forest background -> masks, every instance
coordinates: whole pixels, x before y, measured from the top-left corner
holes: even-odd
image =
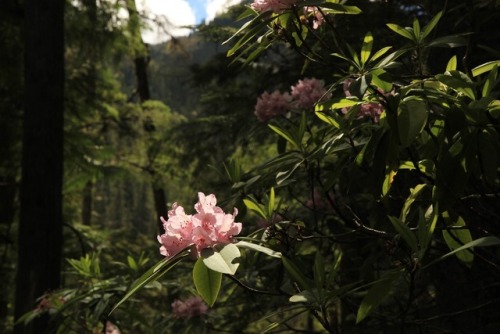
[[[396,68],[412,74],[387,78],[364,68],[358,73],[350,66],[339,65],[346,56],[325,60],[325,51],[304,43],[316,30],[285,35],[287,30],[299,28],[266,22],[244,40],[264,47],[227,57],[236,40],[224,44],[246,20],[236,20],[250,2],[234,7],[210,23],[196,26],[194,34],[157,45],[145,45],[140,32],[144,21],[133,0],[111,2],[90,0],[41,2],[9,0],[0,4],[0,270],[3,284],[0,290],[0,331],[20,333],[92,333],[105,331],[109,321],[119,326],[122,333],[219,332],[320,332],[495,333],[498,329],[500,261],[497,238],[499,231],[499,203],[498,74],[494,62],[500,58],[499,1],[348,1],[361,11],[345,15],[330,8],[338,40],[331,41],[367,52],[371,33],[378,48],[389,44],[393,50],[412,49]],[[159,216],[165,217],[173,202],[193,204],[199,191],[216,194],[222,208],[239,208],[238,221],[243,222],[245,235],[258,235],[267,246],[292,258],[296,262],[279,264],[248,255],[241,265],[245,274],[225,276],[219,298],[209,313],[183,320],[170,312],[173,301],[201,293],[191,284],[191,265],[181,263],[161,280],[153,282],[133,300],[108,317],[110,311],[140,275],[161,258],[156,237],[164,231]],[[304,78],[320,78],[334,94],[334,102],[356,111],[368,97],[358,93],[359,102],[346,102],[342,84],[346,78],[365,78],[365,70],[380,78],[377,87],[390,85],[408,97],[418,80],[429,99],[429,115],[413,138],[399,138],[397,158],[411,163],[394,167],[391,131],[380,132],[376,121],[351,118],[343,131],[352,144],[316,124],[341,122],[320,114],[335,104],[318,109],[315,121],[289,117],[282,127],[275,122],[273,131],[254,114],[257,99],[266,91],[285,91]],[[400,41],[387,22],[416,30],[415,19],[424,27],[444,12],[432,35],[443,48],[413,49]],[[429,78],[450,88],[445,96],[424,89],[441,89],[422,84]],[[440,232],[436,237],[417,231],[427,221]],[[307,293],[324,288],[328,298],[320,302]],[[438,150],[426,143],[440,140],[439,125],[446,129]],[[419,270],[437,259],[444,260],[430,271]],[[438,200],[435,193],[441,181],[448,187]],[[413,156],[433,156],[434,167]],[[272,34],[257,40],[258,32],[268,26]],[[308,158],[293,161],[294,147]],[[438,75],[460,70],[452,80]],[[402,181],[389,190],[398,171]],[[129,18],[119,18],[118,10],[126,10]],[[314,178],[326,170],[324,183]],[[263,229],[275,234],[264,241]],[[310,1],[311,6],[337,2]],[[275,189],[281,205],[273,205]],[[302,133],[298,144],[292,132]],[[307,287],[314,281],[317,290]]]

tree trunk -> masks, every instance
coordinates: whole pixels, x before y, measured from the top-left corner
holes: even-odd
[[[141,104],[151,99],[148,78],[148,71],[149,53],[147,44],[143,42],[140,29],[140,22],[136,7],[135,0],[128,0],[127,7],[129,14],[130,23],[129,26],[131,33],[135,38],[135,42],[139,44],[134,51],[134,60],[137,83],[137,90]],[[151,170],[149,173],[153,183],[153,191],[155,208],[157,220],[156,221],[158,233],[162,234],[164,230],[160,218],[161,217],[166,217],[167,215],[165,190],[161,187],[155,184],[155,171]],[[146,131],[153,131],[155,130],[150,130],[145,128]]]
[[[16,283],[15,314],[16,319],[34,308],[38,297],[60,287],[60,280],[62,245],[62,189],[63,167],[63,106],[64,84],[64,0],[45,1],[33,0],[25,0],[25,105],[23,123],[22,174],[20,198],[20,218],[18,238],[18,262]],[[43,333],[48,332],[48,317],[39,317],[26,328],[21,324],[15,327],[14,334]]]
[[[92,208],[92,200],[93,186],[93,182],[91,181],[87,181],[83,190],[82,206],[81,210],[81,214],[82,224],[87,226],[91,226]]]

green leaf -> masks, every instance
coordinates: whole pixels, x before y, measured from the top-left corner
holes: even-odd
[[[308,278],[304,276],[303,271],[304,270],[299,269],[292,261],[284,256],[282,256],[282,262],[286,270],[290,275],[292,279],[298,283],[301,288],[307,290],[311,290],[311,285]]]
[[[426,187],[428,185],[424,184],[419,184],[415,186],[416,187],[410,189],[410,194],[406,200],[401,211],[400,219],[404,222],[406,222],[411,206],[417,198]]]
[[[486,236],[488,237],[483,237],[472,241],[462,246],[457,248],[450,252],[436,259],[424,267],[425,268],[426,268],[432,265],[453,255],[464,250],[475,247],[481,247],[496,246],[500,245],[500,238],[493,236]]]
[[[359,103],[360,101],[356,98],[343,98],[334,101],[338,101],[333,103],[332,103],[331,107],[335,109],[340,109],[348,107],[351,107]]]
[[[212,270],[220,273],[234,275],[237,270],[239,266],[239,259],[241,254],[237,246],[232,243],[222,245],[218,245],[213,248],[206,248],[201,251],[201,257],[205,265]]]
[[[275,194],[274,187],[271,187],[269,198],[268,207],[268,216],[270,217],[272,216],[275,209]]]
[[[253,211],[259,215],[263,218],[267,220],[268,218],[264,210],[261,205],[251,198],[247,198],[249,199],[243,199],[243,201],[246,206],[249,210]]]
[[[176,265],[176,264],[189,255],[187,251],[191,246],[189,246],[177,254],[172,257],[167,259],[163,259],[156,264],[147,271],[138,279],[134,282],[125,295],[119,302],[115,304],[109,314],[110,314],[139,290],[148,284],[157,280],[161,277]]]
[[[392,48],[390,45],[379,50],[372,56],[371,61],[374,61],[384,55],[388,51]]]
[[[467,96],[472,100],[476,100],[474,89],[474,84],[467,75],[461,72],[457,71],[450,71],[449,74],[440,74],[436,75],[437,80],[448,86],[453,89]]]
[[[337,278],[337,273],[340,268],[340,266],[343,256],[343,254],[340,250],[337,256],[336,254],[335,260],[335,264],[334,262],[333,266],[328,274],[328,286],[332,286],[335,282],[336,276]]]
[[[473,241],[470,231],[465,228],[463,229],[450,229],[442,231],[443,237],[446,243],[450,249],[452,251],[464,245],[469,243]],[[474,259],[474,254],[467,250],[463,250],[456,253],[455,254],[459,260],[468,266],[471,266]],[[458,217],[457,221],[453,225],[456,227],[466,227],[465,222],[462,217]],[[445,213],[443,216],[449,224],[449,217],[445,217]]]
[[[289,298],[289,301],[293,303],[300,303],[298,302],[307,303],[316,303],[318,302],[317,298],[314,293],[308,290],[304,290],[294,295]]]
[[[323,8],[328,8],[330,13],[339,14],[345,14],[356,15],[361,13],[362,12],[360,8],[356,6],[348,6],[340,4],[329,2],[319,1],[318,7],[319,6]],[[305,4],[301,4],[301,5],[306,6],[306,2],[303,3]]]
[[[490,72],[487,77],[483,86],[482,93],[482,98],[489,97],[491,93],[495,87],[498,81],[497,76],[498,71],[498,67],[499,66],[495,65]]]
[[[491,61],[480,65],[471,70],[473,76],[475,77],[484,73],[490,71],[496,66],[500,66],[500,60],[494,60],[496,61]]]
[[[432,238],[439,215],[438,205],[437,203],[433,205],[430,205],[425,215],[420,208],[419,212],[418,232],[420,248],[418,254],[418,258],[421,259],[423,258],[426,252]]]
[[[282,254],[271,249],[258,244],[248,242],[244,241],[238,241],[235,245],[240,248],[244,248],[254,250],[276,258],[281,258]]]
[[[299,149],[300,147],[300,143],[298,143],[294,136],[288,131],[287,130],[274,125],[268,124],[268,125],[272,130],[283,138],[291,144],[296,148]]]
[[[453,57],[451,57],[447,64],[446,69],[447,72],[457,70],[457,58],[455,54]]]
[[[402,237],[413,252],[417,252],[418,248],[418,242],[416,237],[414,234],[406,224],[397,218],[389,215],[389,219],[396,230],[401,236]]]
[[[397,118],[399,138],[402,146],[405,147],[409,146],[422,131],[424,129],[428,116],[425,102],[418,98],[411,96],[404,99],[400,104],[398,110],[398,118]]]
[[[451,36],[446,36],[438,38],[432,41],[426,46],[430,47],[448,47],[452,48],[464,46],[467,44],[467,40],[462,36],[460,35],[449,35]]]
[[[361,65],[364,65],[368,60],[370,56],[372,50],[373,42],[373,37],[370,31],[365,36],[363,42],[360,55],[361,57]]]
[[[330,116],[320,112],[316,111],[315,113],[318,118],[324,122],[338,129],[340,128],[340,125],[334,117]]]
[[[426,38],[435,27],[439,21],[442,16],[443,12],[441,11],[437,13],[423,29],[422,31],[421,38],[422,40]]]
[[[417,18],[414,18],[413,23],[413,30],[415,37],[417,41],[421,41],[423,39],[420,33],[421,32],[420,25],[420,24]]]
[[[370,73],[372,76],[372,81],[377,87],[381,89],[385,92],[390,92],[392,89],[393,85],[393,81],[390,75],[384,70],[380,68],[370,71]]]
[[[386,24],[389,28],[390,29],[403,37],[415,42],[416,42],[414,35],[408,30],[396,24],[393,24],[389,23],[387,24]]]
[[[218,272],[212,270],[205,265],[203,259],[200,257],[195,264],[193,271],[193,280],[197,291],[208,306],[213,306],[216,300],[220,290],[222,278],[222,274]]]
[[[314,280],[317,291],[321,291],[323,287],[325,280],[325,266],[324,259],[320,252],[318,251],[315,256],[315,260],[313,270],[314,268]]]
[[[363,320],[387,298],[395,282],[402,276],[402,272],[398,270],[388,272],[379,279],[368,291],[366,295],[363,299],[357,313],[356,323],[359,323]]]

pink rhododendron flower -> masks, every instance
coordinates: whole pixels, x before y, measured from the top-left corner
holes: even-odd
[[[384,110],[382,104],[377,102],[368,102],[362,104],[359,111],[358,116],[361,117],[368,117],[372,118],[375,123],[378,123],[380,119],[380,116]],[[352,96],[349,90],[349,86],[355,80],[351,78],[345,80],[343,86],[344,94],[348,97]],[[349,108],[343,108],[341,113],[345,114],[351,109]]]
[[[288,9],[290,9],[293,5],[299,1],[300,0],[253,0],[255,1],[251,4],[251,8],[261,13],[263,12],[270,11],[276,13],[281,13]]]
[[[165,233],[157,237],[162,246],[160,248],[160,253],[165,256],[170,257],[178,253],[183,249],[190,245],[195,245],[198,256],[203,249],[212,247],[217,244],[224,244],[231,243],[233,237],[241,232],[242,227],[241,223],[233,222],[238,212],[235,207],[233,214],[226,214],[220,207],[216,206],[217,201],[215,195],[211,194],[206,197],[204,193],[198,192],[199,202],[194,207],[197,213],[193,215],[186,215],[184,208],[176,203],[173,204],[172,209],[168,213],[168,221],[161,217]]]
[[[203,302],[201,298],[196,296],[193,296],[183,301],[178,299],[171,304],[173,313],[176,318],[185,318],[187,319],[205,314],[208,312],[208,306]]]
[[[330,98],[331,94],[327,92],[326,88],[324,86],[324,82],[314,78],[309,79],[299,80],[296,85],[291,87],[291,95],[292,97],[300,108],[311,108],[318,102],[324,101]]]
[[[304,7],[304,12],[306,16],[312,16],[313,18],[312,22],[313,24],[313,29],[318,29],[324,22],[324,18],[323,14],[319,11],[317,7],[311,6],[308,6]]]
[[[272,93],[264,92],[257,100],[254,113],[257,117],[259,121],[263,122],[280,115],[284,114],[292,108],[290,104],[291,100],[290,94],[286,93],[282,94],[277,90]]]

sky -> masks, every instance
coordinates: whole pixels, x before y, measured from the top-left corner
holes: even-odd
[[[230,6],[240,3],[242,0],[137,0],[136,2],[139,10],[148,12],[150,17],[164,23],[168,28],[169,33],[175,36],[184,36],[189,34],[191,30],[181,27],[198,24],[203,22],[208,23],[218,14],[223,12]],[[143,38],[146,43],[153,44],[164,42],[169,39],[168,35],[162,29],[154,28],[149,31],[143,31]]]

